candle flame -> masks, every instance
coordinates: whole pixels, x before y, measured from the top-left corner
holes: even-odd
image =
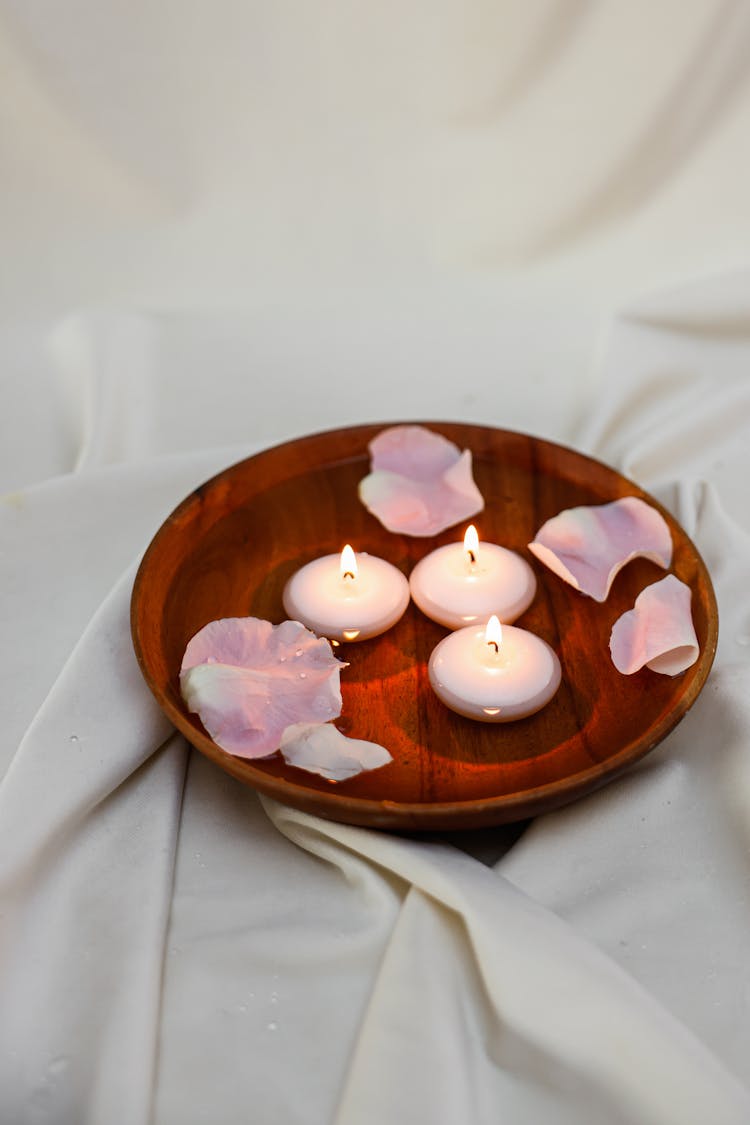
[[[477,531],[474,525],[469,525],[464,536],[464,550],[468,556],[471,564],[475,563],[477,557],[479,540]]]
[[[355,553],[350,545],[346,544],[341,553],[340,567],[340,571],[342,579],[346,578],[355,579],[357,575],[357,566]]]
[[[497,653],[502,642],[502,627],[498,618],[496,615],[492,615],[487,624],[485,634],[485,640],[488,645],[493,646]]]

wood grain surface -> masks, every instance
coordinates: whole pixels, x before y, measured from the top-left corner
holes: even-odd
[[[384,636],[339,649],[351,664],[342,674],[343,713],[335,725],[351,736],[381,743],[394,755],[390,766],[337,784],[285,765],[279,754],[252,763],[223,752],[207,735],[196,715],[188,714],[179,692],[179,670],[186,643],[207,622],[221,617],[253,615],[278,623],[285,618],[280,596],[288,577],[303,564],[320,555],[341,550],[344,542],[389,560],[408,575],[414,564],[434,547],[461,539],[463,525],[426,540],[388,533],[358,500],[357,485],[369,469],[368,443],[384,426],[367,425],[317,434],[270,449],[222,472],[188,496],[160,528],[145,554],[135,582],[131,608],[133,642],[143,675],[162,709],[196,748],[239,780],[290,805],[339,821],[410,832],[477,827],[519,820],[551,810],[604,784],[656,746],[694,703],[705,681],[715,654],[718,632],[716,600],[705,564],[682,528],[654,499],[612,469],[574,451],[528,435],[469,424],[423,422],[473,454],[475,478],[485,500],[485,510],[475,520],[481,538],[520,551],[539,578],[536,599],[516,624],[546,639],[560,656],[564,680],[555,698],[540,713],[514,723],[491,725],[465,719],[448,710],[431,691],[426,671],[430,653],[447,630],[429,620],[411,603],[401,621]],[[567,507],[608,502],[624,495],[639,495],[660,510],[671,528],[674,546],[673,572],[692,588],[694,624],[702,652],[697,663],[675,679],[646,670],[625,678],[612,666],[608,645],[612,624],[643,589],[666,572],[644,559],[621,570],[604,605],[582,596],[542,566],[526,549],[542,522]]]

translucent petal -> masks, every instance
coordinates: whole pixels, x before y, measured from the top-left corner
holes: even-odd
[[[392,756],[384,747],[368,741],[351,739],[342,734],[332,723],[308,723],[300,722],[289,727],[283,732],[280,749],[287,764],[316,773],[330,780],[341,781],[355,776],[364,771],[380,768],[392,761]]]
[[[266,621],[251,617],[222,619],[210,623],[189,641],[184,657],[180,679],[181,692],[189,709],[199,715],[204,726],[217,745],[238,756],[250,758],[267,756],[277,751],[284,728],[299,721],[326,721],[340,715],[342,705],[339,676],[343,664],[334,658],[328,641],[320,638],[297,622],[288,621],[275,626]]]
[[[529,547],[533,554],[559,576],[583,593],[601,602],[606,600],[613,580],[621,568],[636,557],[647,557],[666,569],[671,564],[672,550],[671,535],[667,523],[657,510],[637,497],[626,497],[608,504],[567,509],[545,523]]]
[[[360,482],[359,491],[360,499],[388,530],[422,537],[431,536],[471,517],[484,508],[484,501],[473,479],[471,451],[461,452],[455,445],[440,435],[419,426],[397,426],[384,430],[370,443],[371,473]]]
[[[637,598],[633,609],[623,614],[614,624],[610,640],[610,649],[614,666],[623,674],[631,674],[646,666],[654,671],[673,676],[684,671],[698,659],[699,647],[691,615],[691,589],[672,574],[645,588]]]

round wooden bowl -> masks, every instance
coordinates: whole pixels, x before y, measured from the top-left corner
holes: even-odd
[[[481,538],[519,551],[536,571],[537,597],[517,624],[543,637],[559,653],[564,682],[553,700],[538,714],[513,723],[494,725],[464,719],[446,708],[430,689],[426,668],[432,650],[446,632],[411,604],[399,624],[379,638],[345,646],[343,657],[351,663],[341,676],[343,713],[335,725],[353,737],[379,742],[394,756],[389,766],[337,784],[286,765],[279,755],[249,762],[219,749],[184,704],[178,687],[181,659],[188,640],[211,619],[251,615],[278,622],[285,619],[281,597],[285,582],[295,570],[315,557],[340,550],[344,543],[388,559],[407,575],[416,562],[435,547],[461,538],[463,526],[426,540],[388,533],[358,500],[357,484],[369,471],[368,443],[384,426],[364,425],[317,434],[271,448],[223,471],[190,494],[167,519],[147,549],[135,581],[131,609],[133,643],[144,676],[165,714],[196,748],[242,782],[285,803],[328,818],[377,828],[413,831],[478,827],[523,819],[554,809],[605,784],[650,751],[668,734],[697,698],[713,662],[718,636],[717,605],[708,572],[696,548],[674,518],[643,490],[605,465],[572,450],[531,436],[472,424],[421,422],[474,454],[474,476],[487,505],[476,521]],[[673,678],[645,670],[628,677],[616,672],[608,648],[611,627],[644,587],[662,577],[665,571],[647,560],[636,560],[618,574],[606,603],[599,604],[572,589],[535,560],[526,548],[543,522],[567,507],[609,502],[625,495],[641,496],[660,511],[670,526],[674,545],[673,572],[690,587],[700,658],[687,672]]]

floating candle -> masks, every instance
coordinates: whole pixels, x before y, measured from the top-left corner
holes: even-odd
[[[560,663],[555,653],[546,642],[525,630],[508,625],[502,626],[494,615],[485,627],[470,626],[451,633],[436,646],[429,661],[429,678],[434,691],[447,706],[461,715],[486,722],[506,722],[530,715],[542,708],[557,691],[561,678]]]
[[[526,561],[514,552],[492,543],[479,542],[476,530],[472,524],[467,530],[463,544],[455,543],[438,548],[417,563],[410,577],[411,596],[422,611],[432,619],[453,629],[476,623],[485,623],[493,613],[503,622],[514,622],[528,607],[536,594],[536,579],[533,571]]]
[[[321,557],[304,566],[291,577],[283,592],[283,603],[287,614],[322,636],[343,641],[365,640],[383,633],[400,619],[409,603],[409,585],[401,571],[383,559],[363,553],[356,555],[348,543],[340,555],[333,554]]]

